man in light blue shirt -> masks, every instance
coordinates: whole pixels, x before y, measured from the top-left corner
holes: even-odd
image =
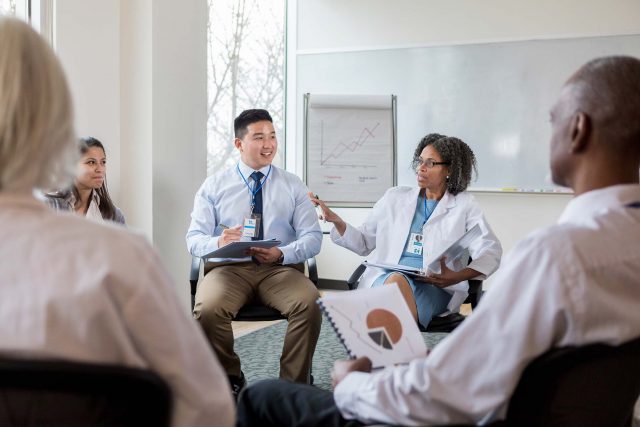
[[[198,288],[195,299],[194,316],[200,323],[230,380],[232,389],[236,396],[245,384],[238,357],[233,349],[232,319],[243,305],[254,299],[283,313],[289,321],[281,359],[280,378],[306,383],[321,324],[321,316],[315,300],[320,296],[313,283],[304,276],[301,263],[320,252],[322,234],[314,208],[307,195],[308,189],[297,176],[272,165],[277,151],[277,140],[271,117],[266,110],[244,110],[234,121],[235,136],[234,145],[240,151],[241,160],[236,166],[208,177],[195,195],[192,219],[186,238],[189,251],[193,256],[203,256],[234,241],[276,239],[282,242],[280,246],[269,248],[251,248],[247,258],[242,260],[209,262],[205,265],[205,276]]]

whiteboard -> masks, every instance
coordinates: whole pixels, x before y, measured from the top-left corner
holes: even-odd
[[[327,53],[297,54],[297,97],[301,100],[304,93],[374,94],[392,93],[397,95],[397,182],[401,185],[415,185],[415,175],[410,166],[414,149],[424,135],[435,132],[461,138],[474,150],[478,163],[478,180],[472,184],[472,190],[543,192],[566,192],[552,183],[549,168],[549,148],[550,130],[548,114],[564,82],[585,62],[598,56],[625,54],[640,57],[640,35],[619,36],[430,47],[389,49]],[[302,123],[303,113],[299,108],[298,123]]]
[[[395,96],[367,96],[315,94],[305,94],[304,144],[305,162],[304,174],[306,185],[329,206],[354,207],[363,207],[372,206],[381,197],[388,188],[396,184],[395,155]]]

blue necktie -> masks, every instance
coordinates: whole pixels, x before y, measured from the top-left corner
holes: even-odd
[[[255,204],[253,208],[253,214],[259,214],[261,215],[259,223],[259,227],[257,236],[252,238],[252,240],[263,240],[263,219],[262,211],[263,207],[262,202],[262,188],[260,188],[255,195]],[[250,177],[254,180],[255,183],[253,188],[256,189],[260,186],[260,182],[264,176],[264,174],[258,171],[252,173]]]

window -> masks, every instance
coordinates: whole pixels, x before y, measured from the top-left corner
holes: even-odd
[[[0,0],[0,15],[8,15],[20,17],[24,19],[28,15],[27,11],[28,9],[27,5],[29,1],[23,0]]]
[[[53,40],[53,14],[54,0],[0,0],[0,15],[9,15],[18,17],[30,22],[36,31],[40,32],[43,37],[51,43]]]
[[[233,120],[242,110],[250,108],[265,108],[271,113],[279,142],[278,155],[274,161],[276,165],[284,165],[284,145],[283,132],[284,126],[285,0],[209,0],[208,43],[208,114],[207,171],[209,175],[233,165],[239,160],[239,154],[233,144]]]

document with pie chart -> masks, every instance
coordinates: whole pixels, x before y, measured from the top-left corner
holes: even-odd
[[[418,327],[407,306],[397,285],[393,284],[373,288],[327,294],[317,301],[352,358],[367,356],[371,361],[374,368],[409,362],[417,357],[426,355],[426,346]]]

